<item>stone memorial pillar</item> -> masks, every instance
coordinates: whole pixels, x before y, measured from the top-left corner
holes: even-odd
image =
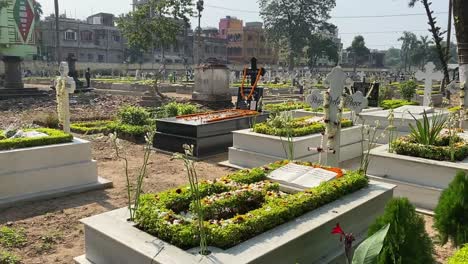
[[[198,66],[195,70],[195,82],[194,91],[192,95],[192,100],[198,101],[228,103],[232,104],[232,97],[229,88],[229,82],[230,76],[228,67],[226,65],[215,59],[211,59],[204,64]]]
[[[24,85],[22,79],[21,61],[21,57],[15,56],[6,56],[2,58],[5,65],[5,79],[4,84],[5,88],[15,89],[19,89],[24,88]]]

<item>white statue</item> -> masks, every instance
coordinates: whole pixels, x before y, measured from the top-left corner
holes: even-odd
[[[72,78],[68,76],[69,70],[67,62],[61,62],[59,69],[60,77],[57,78],[56,83],[57,108],[58,117],[60,124],[62,124],[64,132],[70,133],[70,115],[69,98],[69,94],[74,93],[76,88],[76,84]]]

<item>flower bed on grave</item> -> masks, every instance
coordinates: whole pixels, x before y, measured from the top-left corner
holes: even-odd
[[[394,150],[397,154],[422,158],[441,161],[451,161],[451,157],[452,153],[456,161],[461,161],[468,157],[468,145],[466,141],[459,136],[455,136],[452,140],[452,146],[450,146],[451,136],[444,134],[446,135],[440,135],[436,140],[434,145],[425,145],[417,143],[412,137],[408,136],[400,138],[393,142],[392,146]]]
[[[268,135],[285,137],[286,136],[298,137],[321,133],[325,132],[326,124],[322,121],[317,121],[316,118],[309,116],[311,117],[303,117],[285,121],[281,120],[281,117],[275,117],[264,123],[257,124],[253,127],[253,131],[257,133]],[[343,119],[341,124],[342,128],[353,127],[353,122],[347,119]]]
[[[200,184],[200,189],[205,219],[204,223],[207,230],[208,245],[224,249],[230,248],[258,235],[309,212],[359,190],[369,185],[367,177],[356,172],[345,172],[337,168],[324,168],[338,173],[337,179],[324,183],[317,187],[294,194],[289,194],[281,192],[278,184],[266,181],[267,173],[288,164],[287,160],[259,168],[240,171],[214,181],[206,181]],[[183,186],[176,189],[169,190],[158,194],[146,194],[142,197],[135,221],[140,229],[180,248],[185,249],[196,247],[199,243],[197,226],[192,216],[194,215],[190,187]],[[304,162],[300,165],[320,167],[310,163]]]
[[[27,137],[13,137],[14,135],[7,137],[6,132],[0,130],[0,150],[8,150],[17,149],[50,145],[73,142],[73,136],[62,131],[53,129],[43,128],[39,128],[37,129],[26,129],[22,131],[26,133],[35,131],[44,134],[47,136]]]

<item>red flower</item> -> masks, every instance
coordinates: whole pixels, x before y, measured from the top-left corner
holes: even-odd
[[[341,242],[343,238],[346,234],[345,233],[340,226],[338,222],[336,226],[336,227],[332,229],[332,234],[339,234],[340,236],[340,240]]]

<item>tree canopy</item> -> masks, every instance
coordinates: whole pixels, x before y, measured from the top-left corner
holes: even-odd
[[[330,17],[330,12],[336,5],[336,0],[324,0],[320,1],[312,0],[258,0],[260,7],[260,15],[264,21],[265,25],[270,41],[274,42],[278,42],[285,39],[288,44],[288,53],[289,67],[294,68],[294,60],[302,51],[307,44],[309,34],[321,31],[332,31],[336,28],[327,22]]]
[[[330,38],[321,34],[314,34],[309,37],[307,52],[308,63],[311,68],[317,66],[318,59],[325,57],[334,62],[338,64],[339,57],[338,55],[339,49],[338,45]]]
[[[138,6],[137,10],[121,16],[117,19],[117,25],[127,40],[130,47],[138,47],[145,51],[150,51],[159,46],[171,44],[176,42],[176,38],[182,30],[189,22],[189,18],[193,13],[192,0],[150,0],[146,3]]]

